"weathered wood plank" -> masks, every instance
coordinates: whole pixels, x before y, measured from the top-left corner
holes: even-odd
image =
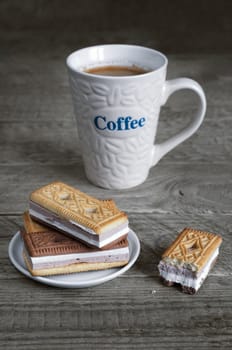
[[[15,54],[2,54],[0,65],[0,86],[1,90],[0,97],[1,120],[28,121],[48,120],[52,121],[57,120],[62,121],[66,119],[72,120],[73,116],[72,104],[65,64],[65,59],[68,52],[61,51],[59,56],[55,57],[42,52],[37,55],[25,53],[17,54],[17,64],[15,64]],[[224,108],[232,106],[231,95],[232,74],[231,67],[231,55],[203,55],[197,56],[175,55],[170,55],[169,59],[168,78],[175,78],[183,76],[189,77],[196,80],[201,83],[206,93],[208,106],[211,106]],[[196,104],[196,100],[191,93],[184,92],[180,92],[172,96],[168,105],[172,106],[172,110],[180,112],[187,110]]]
[[[141,243],[141,254],[136,264],[133,268],[120,278],[130,278],[134,289],[136,281],[133,281],[134,278],[155,278],[154,288],[156,288],[158,275],[157,266],[163,252],[171,243],[180,231],[187,226],[216,233],[221,235],[223,239],[219,262],[210,273],[210,275],[227,278],[231,276],[232,268],[230,263],[232,246],[231,235],[231,215],[213,214],[215,215],[199,215],[183,214],[169,214],[145,213],[130,212],[129,217],[130,226],[137,234]],[[22,225],[22,216],[0,216],[1,245],[0,250],[0,261],[4,258],[4,271],[0,272],[0,280],[6,278],[6,276],[11,276],[10,279],[19,278],[21,279],[21,275],[12,267],[7,255],[7,248],[10,240]]]
[[[123,191],[110,191],[101,189],[89,184],[85,177],[76,135],[75,125],[64,60],[71,48],[71,41],[56,46],[53,52],[49,51],[44,40],[44,51],[35,47],[40,38],[37,32],[34,44],[26,50],[21,50],[24,44],[17,42],[15,35],[16,44],[1,54],[0,71],[0,221],[0,347],[7,349],[85,349],[181,349],[230,349],[232,342],[232,315],[231,212],[231,148],[232,76],[231,55],[204,55],[198,56],[170,55],[168,77],[188,76],[199,81],[206,91],[208,106],[205,122],[195,135],[162,160],[151,172],[146,182],[137,188]],[[133,268],[119,278],[96,287],[81,290],[54,288],[34,282],[22,275],[11,265],[7,253],[9,241],[22,224],[21,215],[27,206],[29,192],[57,178],[100,198],[114,198],[119,207],[128,213],[131,227],[139,236],[141,243],[141,254]],[[221,234],[223,238],[220,256],[217,263],[197,295],[193,296],[182,294],[178,288],[168,288],[162,285],[158,276],[157,265],[162,252],[186,225]],[[162,141],[187,123],[194,109],[196,101],[190,92],[175,94],[161,112],[158,140]],[[27,41],[33,37],[28,33]]]
[[[25,164],[35,164],[39,163],[46,164],[68,163],[76,161],[81,154],[79,147],[76,124],[72,118],[68,118],[62,121],[58,120],[51,121],[51,114],[48,112],[48,120],[27,121],[29,114],[25,115],[26,121],[17,122],[15,121],[0,121],[0,147],[1,151],[0,164],[6,165]],[[232,108],[219,108],[209,107],[206,118],[203,124],[196,134],[177,148],[171,152],[165,158],[166,163],[180,163],[188,162],[191,158],[191,162],[218,163],[224,162],[231,157],[232,137],[230,132],[231,120],[230,116]],[[181,112],[175,111],[167,107],[162,111],[157,136],[157,142],[161,142],[179,131],[187,124],[193,112],[185,110]],[[207,135],[211,135],[210,139]]]
[[[52,181],[59,180],[65,182],[99,198],[114,198],[120,207],[128,212],[143,212],[187,214],[211,214],[218,213],[231,214],[231,188],[232,184],[231,175],[231,163],[219,164],[166,164],[164,159],[155,167],[151,169],[148,179],[141,185],[135,188],[123,191],[102,189],[90,184],[87,180],[85,176],[81,160],[77,162],[68,165],[57,162],[57,165],[52,164],[42,165],[40,164],[32,166],[28,165],[2,166],[0,173],[0,190],[1,196],[0,209],[0,213],[5,214],[21,214],[27,207],[29,193],[35,189]]]
[[[220,334],[217,328],[213,328],[211,333],[206,331],[204,335],[194,334],[188,334],[192,331],[188,329],[181,333],[173,333],[169,335],[170,330],[165,328],[164,324],[160,334],[155,331],[150,334],[151,330],[130,330],[126,329],[122,331],[118,329],[114,331],[106,332],[103,330],[99,332],[81,332],[58,329],[53,332],[25,332],[15,331],[11,333],[3,335],[5,341],[3,343],[5,349],[18,349],[22,350],[26,349],[40,349],[43,338],[43,349],[47,350],[54,349],[60,350],[66,348],[73,350],[77,348],[82,350],[91,349],[127,349],[131,350],[136,349],[167,349],[178,350],[181,348],[188,350],[192,350],[196,348],[207,350],[210,349],[231,349],[231,337],[224,333],[224,327]]]
[[[81,349],[101,348],[124,349],[133,349],[137,347],[144,349],[155,348],[160,349],[178,349],[182,346],[187,350],[193,349],[201,343],[201,349],[229,349],[232,339],[232,332],[231,265],[231,239],[230,231],[231,215],[176,215],[139,213],[130,213],[129,219],[132,227],[140,238],[142,250],[138,261],[133,268],[119,278],[93,288],[79,289],[70,289],[54,288],[34,282],[21,275],[10,263],[7,257],[7,246],[11,237],[22,223],[21,216],[0,216],[0,231],[5,233],[1,235],[0,256],[0,279],[1,283],[0,296],[0,308],[1,312],[0,325],[0,344],[8,349],[38,349],[42,344],[49,349],[61,349],[68,345],[70,349],[77,347]],[[218,261],[214,268],[196,296],[183,295],[177,288],[169,288],[162,285],[157,274],[156,266],[163,251],[181,229],[187,225],[219,233],[223,235],[223,243]]]
[[[191,2],[187,3],[183,0],[174,3],[164,0],[158,8],[153,0],[146,0],[146,6],[142,0],[132,1],[127,1],[126,6],[121,0],[116,2],[103,0],[97,3],[92,0],[84,2],[80,0],[76,1],[69,1],[67,6],[66,1],[60,0],[57,5],[53,0],[46,5],[41,0],[22,1],[22,5],[19,10],[17,1],[11,0],[10,2],[2,0],[0,10],[1,34],[0,38],[4,45],[4,49],[8,51],[14,51],[15,47],[22,52],[32,52],[37,53],[42,51],[54,53],[59,48],[73,47],[109,42],[137,43],[148,46],[154,46],[166,52],[208,52],[212,53],[219,52],[231,52],[232,48],[230,38],[232,30],[231,21],[231,3],[225,0],[221,0],[221,7],[215,2],[205,1],[197,5]],[[11,45],[6,46],[10,41]]]
[[[1,312],[1,344],[7,344],[13,348],[16,344],[20,346],[24,345],[26,349],[33,345],[37,349],[42,343],[51,348],[68,343],[73,341],[82,348],[89,348],[95,344],[97,349],[103,345],[106,349],[111,345],[113,349],[116,342],[122,347],[128,349],[128,342],[132,347],[138,345],[143,349],[149,348],[153,342],[162,350],[174,343],[177,348],[183,345],[185,349],[191,349],[198,344],[200,338],[205,344],[205,348],[215,345],[225,346],[230,344],[232,339],[231,328],[232,324],[231,303],[231,277],[225,278],[214,277],[213,283],[211,283],[212,278],[207,279],[207,291],[204,292],[206,285],[202,286],[201,297],[183,295],[178,291],[161,286],[153,294],[150,287],[147,291],[147,279],[140,283],[134,279],[133,287],[128,279],[122,281],[118,279],[111,283],[111,289],[95,288],[91,293],[87,290],[83,291],[75,290],[64,291],[40,286],[33,287],[26,283],[24,287],[19,283],[9,284],[7,290],[9,303],[0,304]],[[18,297],[24,299],[21,303],[17,301]],[[11,292],[17,285],[18,291]],[[113,287],[115,293],[112,294]]]

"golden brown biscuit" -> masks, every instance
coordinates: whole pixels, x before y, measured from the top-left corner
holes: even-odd
[[[29,208],[30,214],[35,220],[58,230],[64,233],[68,234],[90,246],[101,248],[105,247],[120,240],[127,235],[129,231],[127,214],[119,210],[113,200],[99,200],[61,182],[53,182],[33,192],[30,196]]]
[[[191,228],[187,228],[182,231],[171,245],[166,249],[158,266],[159,271],[165,285],[170,286],[177,284],[182,285],[182,291],[189,294],[194,294],[200,287],[211,269],[214,265],[219,253],[219,248],[223,239],[219,236],[208,232],[196,230]]]
[[[120,223],[127,221],[127,215],[118,209],[113,201],[105,200],[101,201],[61,182],[53,182],[31,193],[30,200],[68,220],[71,220],[80,224],[83,226],[93,230],[97,234],[101,234],[108,228],[111,226],[113,227]]]
[[[219,236],[211,233],[190,228],[185,228],[178,236],[168,249],[163,253],[162,258],[167,261],[169,260],[174,261],[183,265],[183,262],[189,268],[194,271],[198,271],[201,270],[212,254],[220,245],[223,239]]]

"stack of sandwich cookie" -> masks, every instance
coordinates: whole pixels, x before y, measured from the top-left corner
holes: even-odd
[[[182,231],[171,245],[164,253],[158,267],[159,271],[164,283],[168,286],[178,284],[182,286],[182,291],[188,294],[195,294],[200,287],[215,263],[219,252],[219,248],[222,242],[222,238],[219,236],[208,232],[200,231],[191,228],[187,228]]]
[[[31,218],[27,211],[24,215],[24,229],[20,232],[24,243],[24,249],[23,254],[25,262],[31,274],[35,276],[42,276],[62,274],[106,269],[123,266],[127,264],[129,259],[129,250],[127,238],[122,239],[120,242],[112,244],[111,247],[102,249],[96,248],[91,248],[78,241],[59,232],[37,223]]]
[[[23,255],[26,264],[31,274],[35,276],[43,276],[72,273],[76,272],[100,270],[124,266],[129,262],[129,247],[127,237],[129,231],[127,214],[119,210],[113,200],[99,200],[61,182],[53,182],[31,193],[29,204],[29,212],[24,213],[24,227],[21,231],[21,236],[24,244]]]
[[[37,221],[50,226],[83,242],[83,243],[93,247],[102,248],[120,241],[127,236],[129,231],[127,215],[124,212],[120,211],[112,200],[99,200],[61,182],[54,182],[35,191],[30,195],[29,210],[30,215]]]

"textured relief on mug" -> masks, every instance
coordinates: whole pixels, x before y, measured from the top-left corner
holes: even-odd
[[[150,168],[154,165],[168,152],[193,134],[199,127],[204,117],[206,105],[204,93],[200,85],[190,79],[182,78],[169,81],[165,81],[167,65],[167,59],[163,54],[152,49],[131,45],[101,45],[75,51],[67,59],[67,63],[80,141],[85,170],[88,179],[95,184],[102,187],[119,189],[133,187],[143,182],[147,178]],[[197,93],[200,101],[200,107],[197,112],[192,123],[176,135],[159,145],[154,145],[160,109],[172,92],[185,88],[192,89]],[[147,72],[140,74],[117,76],[94,74],[86,72],[85,67],[93,67],[100,66],[106,69],[108,62],[115,62],[115,66],[136,66],[146,68]]]
[[[87,128],[94,127],[95,131],[103,135],[115,138],[132,137],[143,131],[146,133],[153,126],[154,114],[159,114],[159,105],[161,92],[160,83],[156,81],[152,81],[145,85],[140,86],[131,84],[125,87],[120,87],[120,85],[108,86],[102,83],[94,83],[78,80],[71,76],[70,83],[72,87],[74,106],[76,112]],[[154,95],[154,90],[158,91]]]
[[[85,158],[85,166],[86,172],[97,174],[102,187],[104,187],[110,182],[122,187],[125,183],[125,177],[128,177],[134,183],[138,182],[141,175],[142,169],[150,167],[151,157],[150,148],[155,136],[156,120],[153,116],[158,116],[159,112],[159,105],[161,97],[161,82],[153,80],[141,86],[134,84],[125,87],[120,85],[108,86],[102,83],[94,83],[78,80],[71,77],[70,81],[73,91],[73,97],[76,114],[78,114],[78,124],[79,130],[85,130],[85,132],[79,132],[80,141],[84,150],[83,155]],[[154,95],[154,90],[158,91]],[[150,139],[150,144],[146,141]]]

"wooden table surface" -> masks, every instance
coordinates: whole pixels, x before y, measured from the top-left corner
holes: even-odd
[[[101,189],[89,183],[85,178],[77,136],[63,53],[21,51],[15,52],[12,48],[10,53],[1,54],[0,69],[0,226],[0,348],[21,350],[34,349],[164,349],[232,349],[232,266],[231,262],[232,240],[232,160],[231,156],[232,136],[232,55],[169,55],[168,78],[186,76],[195,79],[202,85],[206,93],[208,105],[205,121],[197,133],[169,154],[155,167],[151,169],[149,177],[145,183],[133,189],[121,191]],[[135,265],[123,275],[111,281],[95,287],[83,289],[56,288],[38,283],[24,276],[13,267],[8,257],[8,246],[11,239],[22,224],[22,214],[28,206],[28,196],[31,191],[54,180],[61,180],[99,198],[113,198],[121,209],[128,213],[131,228],[137,233],[141,243],[141,253]],[[186,225],[223,235],[223,242],[218,262],[197,294],[193,296],[184,294],[177,288],[169,288],[162,285],[158,276],[157,265],[163,251]],[[158,141],[164,140],[188,123],[196,106],[196,97],[190,92],[180,92],[171,97],[161,113],[158,134]]]

